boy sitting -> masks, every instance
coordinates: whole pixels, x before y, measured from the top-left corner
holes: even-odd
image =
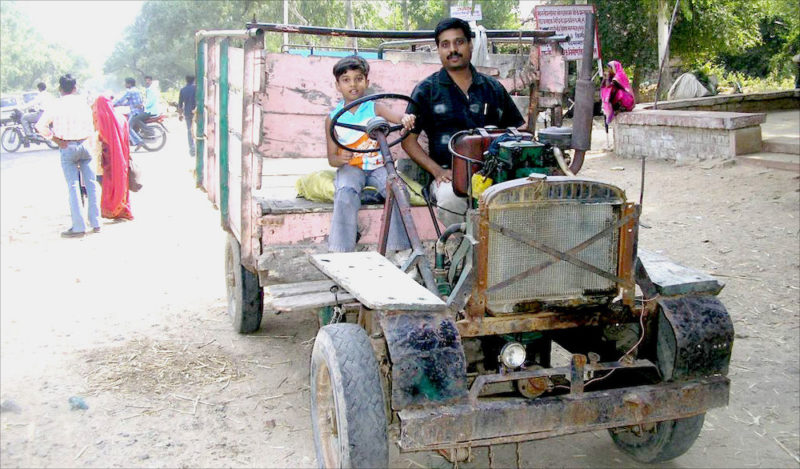
[[[336,63],[333,69],[336,89],[342,94],[343,100],[330,113],[325,122],[325,130],[328,162],[333,167],[338,168],[334,182],[334,206],[329,241],[329,251],[334,252],[350,252],[355,250],[357,233],[358,212],[361,205],[360,194],[366,185],[375,187],[382,196],[386,198],[386,186],[387,174],[382,156],[379,151],[357,154],[341,149],[332,140],[329,133],[331,119],[346,105],[364,96],[369,83],[368,77],[369,66],[365,59],[358,56],[348,56]],[[414,124],[414,115],[395,112],[379,102],[371,101],[359,105],[340,116],[339,122],[348,124],[365,125],[369,119],[379,115],[392,123],[402,123],[406,130],[410,130]],[[399,210],[395,204],[392,213],[386,250],[396,251],[410,249],[410,243],[400,218]],[[339,142],[350,148],[357,149],[377,148],[377,143],[362,132],[337,126],[335,130]]]

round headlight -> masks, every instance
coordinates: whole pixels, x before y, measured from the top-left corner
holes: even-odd
[[[526,357],[526,350],[524,346],[517,342],[510,342],[505,344],[501,350],[500,358],[504,365],[509,368],[517,368],[523,365]]]

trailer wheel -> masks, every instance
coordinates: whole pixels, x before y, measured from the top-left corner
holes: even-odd
[[[240,333],[250,333],[259,330],[263,313],[263,290],[259,284],[258,276],[247,270],[241,263],[241,255],[240,246],[234,235],[228,234],[225,252],[225,264],[227,299],[227,310],[235,330]]]
[[[656,463],[668,461],[682,455],[692,446],[699,435],[704,422],[704,413],[691,417],[665,421],[656,423],[652,429],[641,429],[637,427],[621,427],[608,430],[615,444],[634,459],[644,463]]]
[[[388,441],[386,425],[386,415],[378,365],[366,332],[356,324],[337,323],[322,327],[317,334],[311,358],[311,418],[318,466],[323,468],[378,467],[388,467]]]

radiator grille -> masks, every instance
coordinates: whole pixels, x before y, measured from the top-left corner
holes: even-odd
[[[620,216],[621,203],[587,203],[575,200],[540,200],[526,204],[512,204],[490,209],[488,213],[491,222],[509,229],[527,239],[532,239],[559,251],[564,252],[590,238],[617,221]],[[601,293],[612,295],[616,293],[615,282],[568,262],[560,260],[541,271],[519,280],[504,288],[486,293],[490,308],[498,312],[508,312],[516,303],[538,300],[560,300]],[[487,288],[554,258],[546,253],[490,229],[488,241],[488,253]],[[616,275],[617,269],[619,230],[615,229],[610,234],[598,240],[576,255],[580,260]]]

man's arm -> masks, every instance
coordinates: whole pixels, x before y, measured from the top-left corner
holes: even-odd
[[[427,171],[432,174],[437,183],[448,182],[452,180],[452,170],[448,169],[444,169],[435,162],[423,149],[418,140],[419,134],[411,132],[407,138],[402,141],[401,145],[410,158]]]
[[[127,90],[123,95],[114,101],[113,104],[114,107],[124,105],[126,105],[128,101],[129,96]]]
[[[35,128],[39,134],[46,138],[52,138],[52,133],[50,129],[50,124],[52,123],[53,119],[51,112],[48,110],[46,108],[42,115],[35,125]]]

